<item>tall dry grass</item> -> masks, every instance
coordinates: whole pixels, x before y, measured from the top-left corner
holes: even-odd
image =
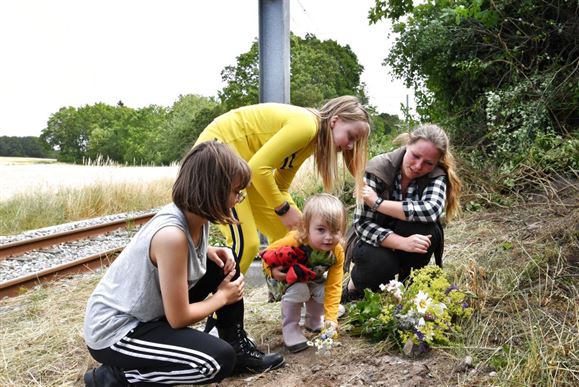
[[[298,171],[291,185],[290,190],[292,197],[298,206],[302,208],[306,200],[313,194],[323,192],[323,186],[320,178],[315,169],[313,157],[311,157],[306,160]],[[352,175],[344,168],[340,156],[338,165],[339,177],[332,193],[340,198],[347,208],[351,207],[355,203],[355,199],[352,194],[354,185]]]
[[[538,203],[504,211],[470,213],[448,230],[448,256],[455,256],[445,268],[456,276],[456,280],[475,294],[475,317],[462,329],[465,333],[462,344],[454,349],[459,357],[471,356],[478,369],[495,370],[499,376],[497,385],[516,386],[579,386],[579,292],[578,241],[579,213],[572,205],[565,216],[546,210],[547,205]],[[470,384],[473,378],[468,373],[458,377],[459,383]]]
[[[143,210],[147,210],[161,206],[171,201],[171,190],[174,179],[169,178],[152,181],[146,181],[141,183],[131,182],[110,183],[97,181],[93,184],[79,188],[61,187],[49,195],[44,192],[32,191],[18,194],[5,201],[0,202],[0,235],[12,235],[27,230],[33,229],[111,214]]]

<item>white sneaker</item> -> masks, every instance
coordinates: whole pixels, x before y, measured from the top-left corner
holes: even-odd
[[[346,310],[344,306],[345,305],[339,304],[338,309],[338,319],[342,317],[346,314]]]

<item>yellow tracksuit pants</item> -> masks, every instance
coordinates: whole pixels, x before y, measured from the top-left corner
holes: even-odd
[[[260,244],[258,231],[265,235],[270,243],[283,237],[288,233],[288,229],[282,223],[271,207],[267,206],[264,200],[252,186],[247,188],[247,198],[242,202],[237,204],[233,210],[235,218],[239,220],[240,224],[222,225],[218,226],[220,230],[226,238],[228,246],[231,246],[236,258],[240,260],[240,266],[241,272],[245,274],[254,259],[258,253]],[[285,198],[291,205],[296,206],[289,193],[284,193]]]

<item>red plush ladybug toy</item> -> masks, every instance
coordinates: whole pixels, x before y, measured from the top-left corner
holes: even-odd
[[[316,273],[307,267],[306,265],[308,257],[304,251],[298,247],[289,246],[285,246],[277,249],[267,250],[261,253],[261,257],[267,265],[271,267],[280,266],[287,268],[286,281],[288,285],[290,285],[296,282],[307,282],[316,278]]]

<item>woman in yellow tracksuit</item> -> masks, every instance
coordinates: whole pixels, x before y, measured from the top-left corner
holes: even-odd
[[[331,100],[318,110],[277,103],[266,103],[247,106],[232,110],[216,118],[200,135],[195,144],[213,139],[228,144],[248,163],[252,171],[252,182],[246,191],[247,199],[234,207],[233,214],[240,223],[220,227],[239,262],[242,273],[246,272],[259,250],[258,230],[267,237],[270,243],[283,237],[301,222],[301,213],[293,201],[288,190],[297,171],[304,161],[313,154],[317,172],[321,175],[325,191],[331,190],[338,175],[338,152],[342,152],[344,163],[355,178],[357,187],[363,187],[363,174],[367,158],[367,145],[370,128],[370,117],[356,97],[342,96]]]

